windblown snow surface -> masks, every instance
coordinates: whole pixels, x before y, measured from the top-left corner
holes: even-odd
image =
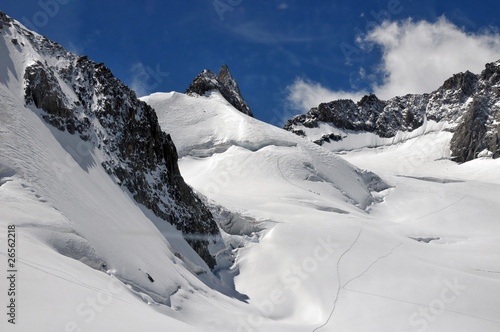
[[[249,297],[246,306],[250,313],[243,321],[237,320],[237,331],[496,331],[500,328],[500,219],[500,160],[480,159],[460,165],[450,161],[449,142],[452,134],[430,125],[419,134],[398,135],[398,140],[377,148],[362,148],[340,152],[341,156],[359,168],[376,172],[391,187],[384,190],[383,184],[372,183],[372,188],[380,191],[367,192],[366,179],[362,179],[338,157],[302,139],[243,115],[224,103],[217,92],[197,98],[174,93],[154,94],[143,99],[156,109],[163,129],[171,134],[181,156],[180,167],[186,181],[211,202],[263,223],[265,230],[250,238],[245,246],[236,250],[238,274],[235,279],[236,289]],[[360,134],[357,145],[373,140]],[[229,323],[235,320],[229,315],[222,318]]]
[[[450,132],[434,131],[378,148],[364,148],[334,153],[294,135],[239,113],[216,92],[200,98],[172,92],[142,98],[156,109],[163,129],[171,135],[179,151],[181,172],[188,183],[203,197],[220,223],[226,247],[213,247],[219,264],[212,274],[174,227],[159,220],[115,183],[100,165],[103,158],[98,149],[65,132],[60,132],[44,122],[39,109],[25,107],[23,77],[25,68],[36,61],[51,61],[34,52],[20,51],[19,46],[0,37],[0,266],[7,272],[7,225],[16,225],[17,270],[16,291],[16,325],[6,322],[8,278],[0,278],[0,298],[5,311],[0,322],[0,331],[408,331],[498,331],[500,327],[500,168],[499,160],[481,159],[459,165],[448,160]],[[22,36],[15,36],[21,44]]]

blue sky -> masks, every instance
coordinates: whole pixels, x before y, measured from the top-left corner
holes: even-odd
[[[280,126],[284,120],[322,102],[338,98],[357,98],[365,93],[373,92],[385,99],[397,94],[430,92],[455,72],[468,70],[479,72],[486,62],[500,60],[500,36],[498,32],[500,5],[497,1],[426,1],[404,0],[362,1],[302,1],[286,0],[276,1],[222,0],[164,1],[156,0],[134,1],[56,0],[4,1],[0,10],[73,52],[87,55],[96,62],[104,62],[116,76],[141,95],[161,91],[185,91],[195,76],[205,68],[218,72],[222,64],[228,64],[256,118]]]

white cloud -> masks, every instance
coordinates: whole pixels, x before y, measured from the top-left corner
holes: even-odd
[[[376,83],[376,80],[370,80],[370,88],[380,99],[388,99],[398,95],[403,95],[409,93],[418,93],[431,92],[437,88],[448,78],[454,74],[468,70],[474,73],[479,73],[483,70],[486,63],[500,59],[500,34],[493,30],[486,30],[476,33],[468,33],[450,22],[444,16],[433,23],[423,21],[415,22],[410,19],[397,22],[384,22],[360,40],[362,48],[370,49],[374,46],[380,47],[382,51],[382,57],[379,64],[374,69],[360,68],[360,75],[370,77],[376,76],[383,78]],[[288,101],[294,109],[305,111],[319,103],[341,98],[350,98],[356,101],[367,92],[345,91],[337,91],[331,90],[319,84],[306,79],[296,79],[294,83],[288,87]]]
[[[308,111],[312,107],[318,106],[322,102],[326,102],[338,99],[348,99],[359,100],[367,92],[363,91],[357,92],[333,91],[321,85],[320,83],[314,82],[308,79],[296,78],[292,85],[287,87],[287,100],[290,104],[291,108],[304,111]]]
[[[447,78],[456,73],[468,70],[474,73],[479,73],[483,70],[486,63],[500,59],[500,34],[490,31],[485,31],[475,34],[467,33],[449,21],[444,16],[434,23],[430,23],[426,21],[414,22],[410,19],[402,22],[385,22],[367,36],[364,42],[372,42],[382,47],[383,57],[379,69],[385,78],[382,83],[373,87],[374,92],[379,96],[385,99],[408,93],[419,93],[430,92],[439,87]]]

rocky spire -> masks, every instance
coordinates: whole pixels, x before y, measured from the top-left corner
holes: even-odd
[[[218,76],[213,72],[209,70],[205,70],[195,78],[189,87],[186,91],[186,94],[196,94],[202,96],[208,92],[216,90],[220,92],[223,97],[234,107],[241,112],[252,117],[254,116],[250,108],[243,98],[238,85],[234,79],[227,65],[223,65],[220,70]]]

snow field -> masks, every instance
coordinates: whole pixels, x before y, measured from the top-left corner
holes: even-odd
[[[273,144],[257,150],[246,147],[237,140],[262,141],[258,134],[266,130],[246,129],[255,136],[239,136],[240,121],[245,121],[247,126],[267,127],[228,109],[224,115],[222,107],[210,104],[218,97],[216,93],[199,98],[170,93],[143,98],[157,110],[163,127],[180,145],[180,168],[187,182],[211,201],[259,220],[274,220],[260,236],[259,244],[252,243],[238,250],[236,264],[240,273],[235,279],[236,290],[248,296],[254,312],[239,324],[242,331],[280,331],[284,328],[299,331],[344,331],[377,329],[391,331],[467,331],[476,326],[492,331],[499,327],[493,307],[498,306],[499,279],[484,280],[478,269],[499,271],[496,265],[498,230],[496,201],[499,188],[492,183],[465,181],[475,176],[473,171],[464,174],[450,173],[449,168],[461,167],[447,160],[449,153],[447,147],[451,134],[431,124],[418,135],[402,135],[395,144],[372,149],[364,140],[356,143],[357,149],[340,155],[359,167],[379,174],[392,188],[372,195],[384,201],[367,206],[367,213],[354,192],[358,186],[345,182],[352,178],[335,156],[321,148],[309,145],[301,138],[283,135],[280,141],[296,142],[296,146]],[[221,137],[235,137],[223,149],[201,153],[189,153],[191,146],[202,146],[201,142],[219,142]],[[190,116],[206,130],[196,137],[196,130],[182,130],[183,116],[189,108]],[[332,243],[331,252],[322,252],[320,243]],[[414,239],[440,238],[426,243]],[[236,124],[226,125],[234,115]],[[482,220],[473,225],[470,220]],[[464,238],[467,244],[457,244]],[[197,102],[197,108],[188,107]]]

